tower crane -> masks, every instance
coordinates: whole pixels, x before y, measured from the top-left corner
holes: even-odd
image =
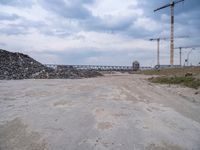
[[[154,10],[154,12],[158,11],[165,8],[170,7],[171,13],[171,26],[170,41],[170,65],[174,65],[174,9],[175,5],[179,3],[185,1],[183,0],[176,0],[178,1],[171,0],[171,1],[170,3],[163,6]]]
[[[179,49],[179,55],[180,59],[179,57],[180,61],[180,66],[182,66],[182,50],[185,49],[191,49],[189,53],[188,51],[187,58],[186,60],[185,58],[185,63],[186,61],[188,66],[189,64],[189,56],[193,49],[194,50],[196,48],[200,47],[200,45],[195,45],[191,46],[184,46],[180,47],[182,46],[173,48],[175,49]]]
[[[166,40],[170,39],[166,37],[161,37],[163,38],[159,37],[157,38],[152,38],[148,40],[153,41],[157,41],[157,64],[159,67],[160,63],[160,40]],[[187,38],[190,36],[176,36],[178,37],[174,37],[177,38]]]
[[[153,41],[157,41],[157,64],[159,67],[160,63],[160,40],[166,40],[166,38],[152,38],[148,40]]]

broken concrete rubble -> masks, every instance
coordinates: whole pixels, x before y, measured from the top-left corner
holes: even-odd
[[[0,80],[10,80],[15,79],[13,80],[20,79],[33,79],[31,78],[40,79],[65,79],[69,78],[73,79],[80,78],[87,78],[91,77],[102,76],[102,74],[96,71],[88,70],[78,70],[72,69],[56,70],[52,68],[47,67],[35,60],[27,55],[20,53],[15,53],[0,49]]]

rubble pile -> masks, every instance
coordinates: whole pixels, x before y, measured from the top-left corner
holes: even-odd
[[[38,79],[74,79],[85,78],[89,78],[93,77],[102,76],[102,74],[96,71],[92,70],[84,70],[68,69],[58,69],[60,70],[48,71],[43,71],[33,75],[33,78]]]
[[[8,79],[6,80],[13,79],[28,79],[32,78],[32,75],[42,71],[47,71],[47,70],[51,71],[53,70],[46,67],[40,63],[31,58],[27,55],[26,55],[19,53],[14,53],[3,50],[0,50],[0,79]]]
[[[86,71],[72,69],[56,70],[52,68],[47,67],[43,65],[27,55],[20,53],[14,53],[3,50],[0,49],[0,80],[22,79],[34,79],[32,78],[39,79],[65,79],[70,78],[74,79],[79,78],[86,78],[99,76],[103,75],[98,72],[85,70]]]

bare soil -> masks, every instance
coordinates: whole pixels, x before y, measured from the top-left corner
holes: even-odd
[[[51,80],[40,80],[0,81],[0,150],[81,150],[175,150],[200,150],[200,90],[186,88],[175,85],[161,85],[148,82],[149,76],[141,75],[117,74],[115,75],[106,75],[103,77],[88,79],[81,79],[73,80],[69,79]]]

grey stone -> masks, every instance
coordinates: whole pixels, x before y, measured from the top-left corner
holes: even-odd
[[[20,53],[15,53],[0,49],[0,80],[7,80],[26,79],[33,79],[31,78],[40,79],[64,79],[69,78],[73,79],[78,78],[87,78],[92,77],[101,76],[103,75],[98,72],[90,70],[86,70],[82,71],[83,70],[69,69],[63,69],[55,70],[52,68],[47,67],[27,55]]]

